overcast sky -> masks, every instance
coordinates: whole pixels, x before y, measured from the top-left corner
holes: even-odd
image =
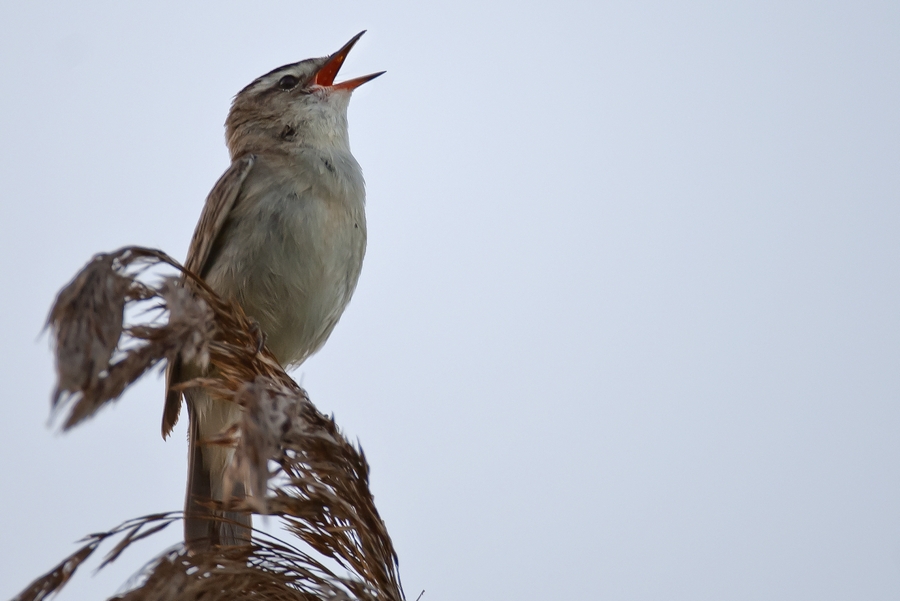
[[[129,3],[77,2],[4,2],[0,7],[0,231],[2,375],[0,600],[11,596],[76,548],[73,541],[134,516],[182,508],[186,465],[185,422],[167,443],[159,437],[163,382],[153,374],[93,420],[63,436],[46,427],[54,371],[46,337],[38,337],[53,296],[94,253],[134,243],[158,247],[182,259],[206,194],[228,164],[222,127],[231,97],[255,77],[285,63],[333,52],[361,29],[368,29],[341,72],[347,78],[385,69],[388,74],[356,91],[350,109],[351,143],[368,185],[369,249],[356,296],[325,349],[294,373],[311,395],[367,452],[377,504],[395,541],[407,595],[424,601],[564,599],[657,600],[900,599],[900,112],[900,2],[387,2]],[[98,576],[80,572],[60,600],[106,599],[146,561],[182,536],[175,528],[136,547]]]

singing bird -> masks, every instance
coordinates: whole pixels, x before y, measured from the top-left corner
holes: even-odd
[[[361,169],[350,150],[346,110],[353,90],[384,72],[335,83],[336,75],[363,31],[332,55],[282,66],[254,80],[235,96],[225,124],[226,140],[232,163],[209,194],[192,238],[185,265],[222,297],[236,301],[264,332],[266,345],[282,366],[296,366],[322,347],[340,318],[356,287],[366,248],[365,190]],[[233,512],[216,513],[209,508],[209,501],[244,497],[246,487],[239,481],[226,492],[224,475],[235,451],[231,448],[203,443],[240,420],[241,408],[234,403],[213,399],[198,387],[184,392],[189,418],[189,460],[185,509],[185,542],[192,549],[249,543],[251,519],[248,514]],[[204,374],[199,365],[175,360],[167,367],[167,394],[162,426],[164,439],[171,432],[180,411],[182,394],[171,387]]]

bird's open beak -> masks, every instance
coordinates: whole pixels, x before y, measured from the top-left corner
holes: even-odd
[[[326,62],[315,75],[314,82],[317,85],[334,89],[351,91],[365,83],[385,73],[384,71],[356,78],[336,84],[333,83],[346,58],[352,48],[359,39],[365,32],[365,30],[355,36],[339,50],[330,56]]]

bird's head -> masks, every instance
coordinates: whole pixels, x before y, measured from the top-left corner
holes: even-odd
[[[232,159],[251,153],[300,145],[334,148],[349,149],[346,114],[350,96],[354,89],[384,73],[380,72],[337,83],[335,79],[349,52],[364,32],[360,32],[335,53],[327,57],[309,59],[280,67],[256,79],[236,95],[226,121],[226,139]]]

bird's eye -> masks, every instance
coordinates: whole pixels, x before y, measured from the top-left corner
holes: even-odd
[[[292,75],[287,75],[278,80],[278,86],[283,90],[289,90],[294,88],[299,83],[299,79]]]

